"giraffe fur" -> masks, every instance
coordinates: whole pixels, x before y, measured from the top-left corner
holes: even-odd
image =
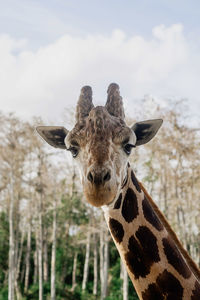
[[[138,182],[133,172],[130,166],[128,169],[128,179],[126,185],[123,187],[115,201],[109,205],[103,206],[105,217],[112,236],[118,250],[123,261],[126,266],[129,275],[136,289],[137,293],[140,298],[145,300],[168,299],[193,299],[197,300],[200,296],[199,291],[199,286],[200,272],[194,263],[190,264],[191,259],[187,259],[188,256],[179,242],[177,246],[176,239],[171,234],[172,230],[162,213],[158,213],[159,209],[154,210],[152,204],[152,200],[147,193],[142,184]],[[126,197],[127,193],[130,189],[135,193],[138,205],[139,214],[129,222],[126,221],[122,212],[123,203]],[[165,249],[163,241],[170,241],[170,249],[171,253],[175,253],[174,256],[166,255]],[[148,203],[148,210],[144,209],[143,202]],[[117,203],[120,195],[121,195],[120,205],[115,203]],[[175,258],[176,263],[173,262]]]

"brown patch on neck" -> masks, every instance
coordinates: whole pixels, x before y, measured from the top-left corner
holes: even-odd
[[[187,252],[183,247],[178,239],[176,235],[169,224],[165,217],[154,202],[151,197],[148,193],[144,187],[141,182],[139,183],[144,194],[151,204],[156,213],[162,222],[166,229],[169,234],[174,241],[181,253],[182,254],[191,270],[198,280],[200,281],[200,271],[196,264],[195,263],[190,257]]]

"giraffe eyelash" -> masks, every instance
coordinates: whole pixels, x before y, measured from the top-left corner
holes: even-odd
[[[123,145],[123,149],[126,154],[129,155],[130,155],[132,148],[136,147],[134,146],[136,145],[130,144],[126,143],[128,144]]]
[[[77,157],[78,153],[78,148],[73,146],[69,146],[71,147],[67,148],[67,151],[69,151],[73,154],[72,155],[74,158]]]

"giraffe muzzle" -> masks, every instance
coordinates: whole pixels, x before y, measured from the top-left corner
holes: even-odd
[[[111,179],[111,171],[109,170],[105,170],[97,172],[98,171],[92,170],[88,172],[87,178],[89,182],[93,184],[98,186],[99,185],[103,185]]]

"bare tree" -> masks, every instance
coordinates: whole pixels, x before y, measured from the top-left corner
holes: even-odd
[[[93,295],[97,296],[97,292],[98,276],[98,257],[97,246],[97,242],[96,233],[94,233],[93,236],[93,253],[94,257],[93,268],[94,277],[93,286]]]
[[[71,291],[73,292],[76,286],[76,276],[77,262],[78,253],[79,252],[75,251],[73,262],[73,266],[72,279],[72,286]]]
[[[54,193],[53,210],[53,226],[52,243],[51,260],[51,300],[55,300],[56,298],[56,289],[55,285],[56,277],[56,234],[57,228],[56,213],[57,203],[56,196]]]
[[[82,286],[82,290],[85,290],[86,289],[86,285],[88,277],[89,265],[90,249],[90,241],[91,233],[89,230],[87,233],[86,246],[86,250],[85,259],[84,268],[83,277]]]
[[[102,214],[101,213],[100,228],[100,271],[101,291],[101,300],[105,299],[106,295],[107,297],[108,287],[108,279],[109,259],[109,241],[110,237],[106,225],[105,227],[105,222]]]
[[[104,282],[102,291],[102,295],[103,299],[107,296],[108,292],[108,278],[109,262],[109,240],[110,238],[108,230],[106,230],[104,234],[104,262],[103,266],[104,278]]]
[[[24,291],[27,292],[29,284],[30,265],[30,261],[31,247],[31,224],[30,215],[29,218],[28,225],[27,242],[26,259],[26,265],[25,278],[25,282]]]
[[[14,234],[13,216],[14,206],[14,183],[13,172],[11,172],[10,177],[10,196],[9,215],[9,272],[8,291],[8,300],[14,300],[14,293],[15,273],[15,264],[14,266],[15,258],[15,248],[14,239],[15,241]]]
[[[45,225],[43,228],[43,277],[45,282],[49,281],[48,280],[48,248],[47,233],[47,229]]]

